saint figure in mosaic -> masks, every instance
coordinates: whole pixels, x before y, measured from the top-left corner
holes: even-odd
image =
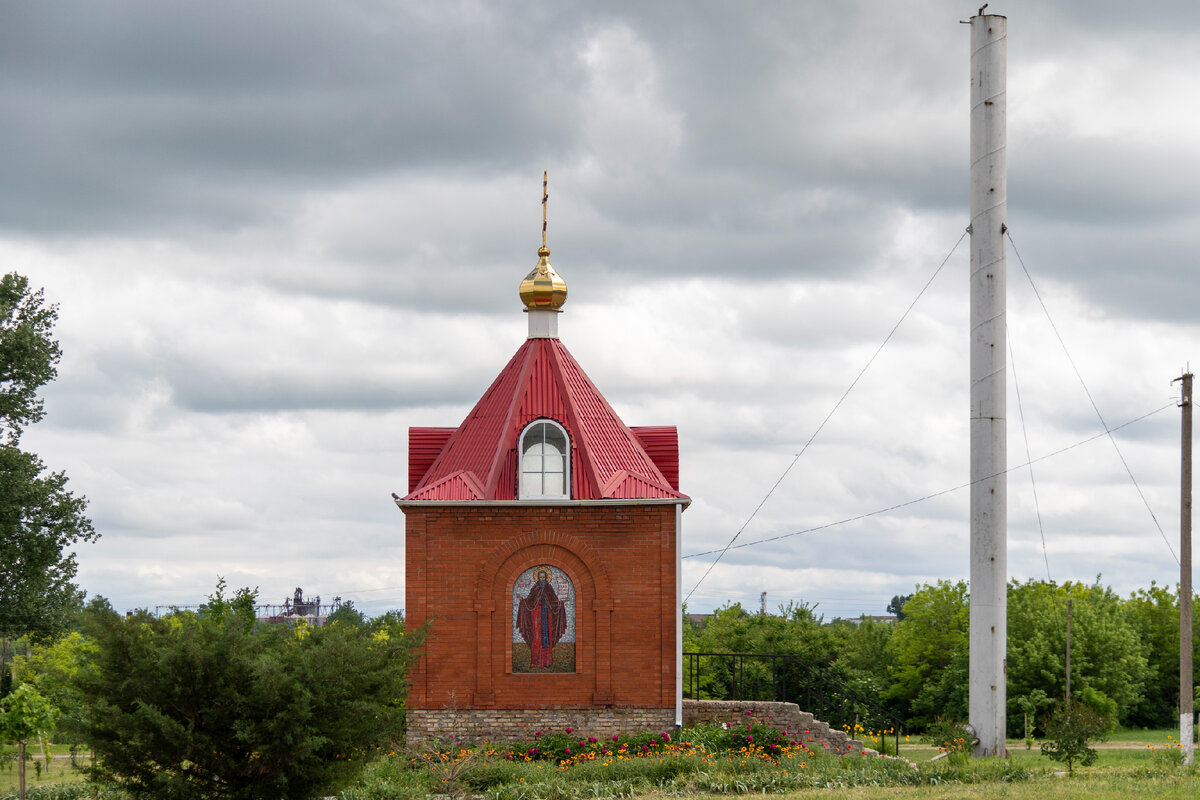
[[[526,597],[520,599],[517,617],[517,628],[530,649],[530,668],[550,668],[553,663],[554,647],[567,631],[567,616],[565,602],[558,597],[545,569],[538,569],[536,580]]]

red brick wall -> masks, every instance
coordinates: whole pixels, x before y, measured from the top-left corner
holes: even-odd
[[[406,507],[406,621],[411,630],[432,619],[432,628],[422,658],[413,671],[409,703],[410,709],[673,708],[675,701],[675,505],[622,506],[607,507],[585,506],[521,507]],[[576,598],[576,672],[572,674],[512,674],[512,587],[517,577],[528,568],[545,562],[562,568],[574,582]]]

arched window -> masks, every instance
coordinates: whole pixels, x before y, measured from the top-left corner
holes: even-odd
[[[519,499],[564,499],[569,497],[570,477],[570,456],[569,439],[564,428],[556,422],[546,419],[540,419],[529,424],[522,433],[519,445]]]

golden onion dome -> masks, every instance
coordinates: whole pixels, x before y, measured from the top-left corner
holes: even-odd
[[[567,297],[567,287],[565,282],[549,263],[549,248],[544,245],[538,250],[539,260],[537,264],[521,283],[519,291],[526,310],[560,310]]]

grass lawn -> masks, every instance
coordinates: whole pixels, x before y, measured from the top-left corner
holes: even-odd
[[[1139,758],[1127,759],[1118,756],[1114,751],[1122,750],[1133,751],[1146,751],[1140,759],[1144,761],[1153,748],[1162,749],[1173,746],[1177,741],[1179,732],[1175,729],[1141,729],[1133,730],[1121,729],[1112,734],[1103,742],[1092,745],[1101,751],[1101,761],[1108,761],[1107,755],[1124,763],[1138,762]],[[936,748],[921,742],[919,736],[914,736],[907,742],[902,740],[900,744],[900,752],[903,757],[918,763],[930,760],[939,753]],[[1031,749],[1027,750],[1023,739],[1009,739],[1006,743],[1011,758],[1024,758],[1026,754],[1031,754],[1046,763],[1052,763],[1047,759],[1040,757],[1040,740],[1034,740]]]
[[[453,766],[457,757],[414,769],[411,757],[401,755],[372,765],[363,779],[340,795],[340,800],[388,800],[439,793],[474,795],[489,800],[575,800],[586,797],[708,797],[720,795],[768,794],[784,798],[901,798],[950,800],[954,798],[1029,798],[1033,800],[1143,797],[1192,799],[1200,796],[1200,771],[1170,762],[1167,731],[1126,732],[1100,754],[1097,765],[1076,768],[1075,777],[1066,777],[1066,766],[1042,756],[1037,745],[1026,751],[1023,740],[1009,743],[1011,759],[963,760],[956,764],[947,759],[929,763],[937,749],[910,741],[901,743],[901,760],[873,756],[841,758],[794,748],[770,752],[758,747],[690,749],[688,741],[724,745],[698,729],[683,732],[680,740],[660,745],[660,752],[641,756],[633,747],[627,760],[597,757],[589,762],[575,756],[564,761],[522,761],[526,742],[512,754],[473,755],[462,749],[458,755],[467,759],[459,769]]]
[[[994,783],[907,787],[864,787],[802,790],[778,796],[782,798],[821,798],[825,800],[882,800],[886,798],[901,798],[909,800],[1091,800],[1113,800],[1142,797],[1169,800],[1192,800],[1200,790],[1200,778],[1177,776],[1144,777],[1084,770],[1071,779],[1049,775],[1038,776],[1020,783]],[[645,797],[666,797],[660,794],[649,793]]]
[[[1022,740],[1009,741],[1010,758],[929,763],[937,749],[911,741],[901,743],[901,760],[873,756],[844,758],[787,747],[768,752],[767,748],[730,738],[729,731],[693,729],[675,741],[661,741],[643,757],[641,744],[629,746],[624,759],[603,743],[588,743],[586,750],[598,756],[590,761],[577,750],[569,760],[526,761],[501,748],[490,753],[459,751],[465,762],[455,768],[456,757],[425,765],[402,753],[372,762],[362,777],[338,795],[339,800],[396,800],[448,793],[494,800],[581,800],[585,798],[640,797],[658,799],[766,793],[781,798],[942,800],[1028,798],[1032,800],[1071,800],[1143,797],[1188,800],[1200,797],[1200,769],[1172,763],[1169,730],[1117,732],[1100,750],[1099,761],[1091,767],[1077,767],[1074,777],[1065,776],[1065,766],[1042,756],[1037,743],[1027,751]],[[59,758],[39,777],[31,765],[27,773],[30,790],[54,784],[73,784],[43,797],[74,800],[92,796],[67,758]],[[0,800],[13,797],[17,774],[12,765],[0,771]],[[529,744],[551,747],[553,736]],[[67,747],[54,747],[55,754],[67,755]]]
[[[52,757],[49,769],[46,768],[40,749],[30,752],[35,760],[26,764],[26,780],[27,788],[60,783],[76,783],[82,781],[82,774],[70,764],[70,747],[66,745],[51,745],[49,749]],[[12,754],[15,759],[0,764],[0,794],[17,788],[18,779],[15,757],[15,747],[1,747],[0,754]],[[78,763],[85,764],[87,759],[85,754],[77,758]],[[40,773],[35,764],[42,766]]]
[[[1168,741],[1168,736],[1173,740],[1178,740],[1179,736],[1178,727],[1163,729],[1121,729],[1117,731],[1108,738],[1107,744],[1136,744],[1143,745],[1147,744],[1158,745]],[[1198,731],[1194,729],[1193,733],[1194,739]]]
[[[772,767],[726,759],[711,762],[698,771],[659,772],[652,760],[619,773],[602,777],[598,768],[565,775],[546,765],[504,765],[504,774],[487,774],[495,765],[480,764],[475,775],[465,772],[458,790],[489,800],[569,800],[586,797],[698,798],[742,794],[768,794],[782,798],[821,798],[825,800],[903,798],[934,800],[1027,798],[1031,800],[1073,800],[1140,797],[1192,800],[1200,795],[1200,771],[1153,765],[1147,756],[1135,751],[1116,760],[1140,757],[1140,762],[1106,764],[1105,753],[1095,767],[1077,768],[1075,777],[1066,778],[1061,765],[1031,753],[1008,764],[997,761],[957,769],[925,768],[943,776],[945,781],[906,786],[901,770],[877,769],[878,759],[867,765],[849,758],[846,770],[832,763],[807,763],[816,786],[788,786],[786,781],[774,781],[786,771],[782,764]],[[354,787],[342,793],[339,800],[392,800],[405,797],[420,797],[446,789],[419,781],[418,776],[396,765],[380,765]],[[1029,769],[1019,769],[1027,760]]]

